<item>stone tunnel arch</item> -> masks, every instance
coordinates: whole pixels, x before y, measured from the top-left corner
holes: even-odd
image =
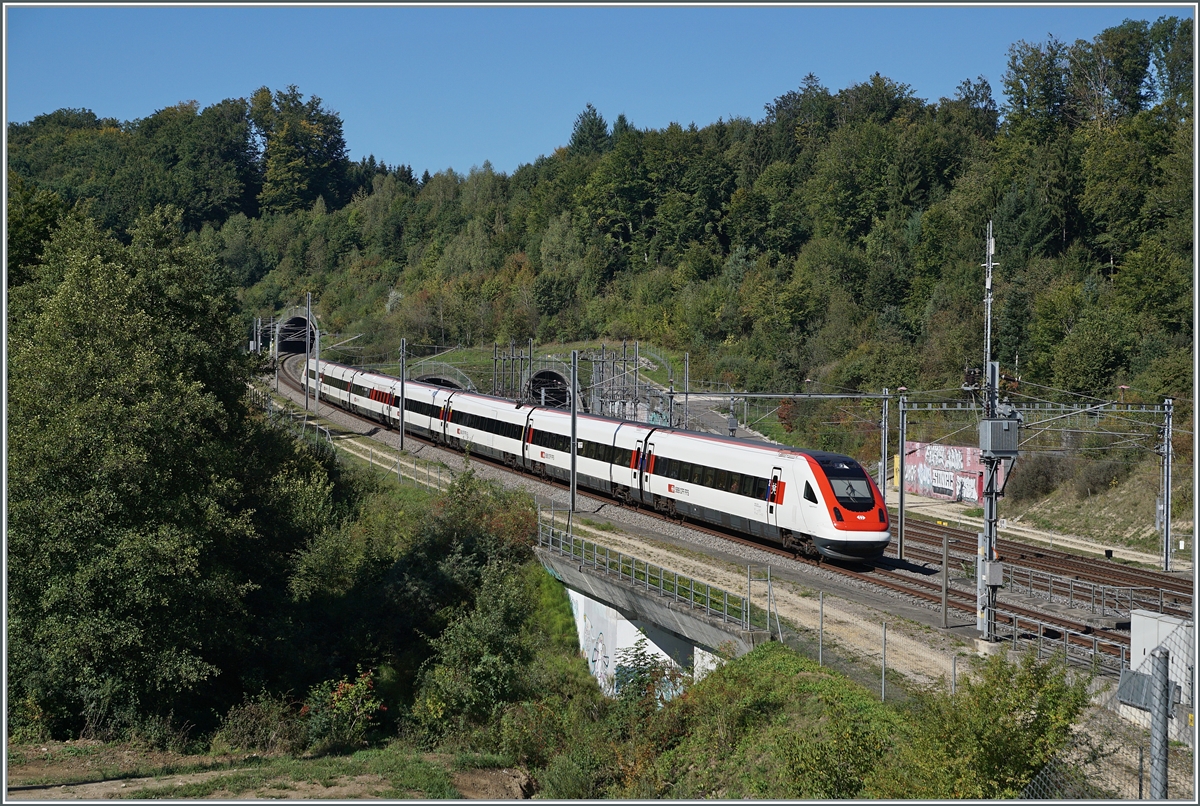
[[[297,314],[281,320],[277,323],[275,336],[277,347],[277,353],[281,355],[289,353],[302,354],[315,347],[315,326],[309,322],[303,314]]]
[[[533,373],[528,382],[529,393],[535,405],[541,405],[543,390],[545,395],[545,405],[549,407],[564,408],[570,408],[570,383],[568,378],[563,376],[559,371],[544,369]]]

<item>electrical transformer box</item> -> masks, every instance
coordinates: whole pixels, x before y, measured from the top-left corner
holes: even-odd
[[[1012,419],[986,419],[980,422],[980,449],[983,458],[1012,458],[1018,456],[1018,443],[1019,421]]]

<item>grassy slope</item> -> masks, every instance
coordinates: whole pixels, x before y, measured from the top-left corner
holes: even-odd
[[[1073,482],[1067,482],[1049,496],[1036,501],[1016,502],[1008,499],[1003,502],[1004,516],[1010,518],[1019,516],[1023,524],[1151,551],[1157,551],[1161,543],[1154,530],[1155,503],[1160,491],[1159,464],[1157,457],[1150,457],[1135,467],[1127,479],[1115,487],[1082,499],[1078,497]],[[1193,533],[1191,465],[1177,462],[1173,469],[1172,530],[1180,535]]]

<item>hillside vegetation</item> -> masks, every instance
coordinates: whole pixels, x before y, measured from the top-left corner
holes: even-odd
[[[641,130],[620,114],[612,125],[590,105],[578,116],[567,145],[507,175],[483,166],[416,177],[408,167],[348,160],[339,117],[293,87],[199,109],[185,103],[128,123],[102,119],[85,110],[62,110],[9,126],[9,160],[25,194],[53,192],[66,204],[83,203],[103,225],[124,233],[137,213],[169,201],[184,209],[184,228],[220,257],[241,288],[245,314],[268,314],[312,291],[326,329],[367,335],[356,345],[387,352],[400,342],[451,343],[639,338],[692,351],[694,376],[757,389],[798,390],[806,377],[842,389],[956,389],[965,367],[981,364],[984,231],[994,220],[998,261],[994,352],[1006,372],[1054,389],[1111,397],[1119,383],[1139,397],[1190,396],[1192,200],[1192,21],[1166,17],[1153,22],[1129,20],[1088,40],[1013,43],[997,99],[987,78],[964,78],[954,96],[926,102],[914,88],[876,73],[834,92],[813,75],[765,105],[765,117]]]
[[[1007,495],[1003,508],[1005,517],[1019,519],[1022,524],[1091,538],[1109,545],[1124,545],[1152,552],[1161,552],[1162,537],[1155,530],[1155,506],[1162,492],[1160,459],[1150,458],[1124,466],[1116,466],[1107,462],[1064,464],[1058,471],[1057,486],[1046,494],[1027,497]],[[1173,476],[1172,527],[1177,537],[1192,534],[1194,529],[1191,512],[1194,491],[1192,484],[1190,463],[1175,465]]]

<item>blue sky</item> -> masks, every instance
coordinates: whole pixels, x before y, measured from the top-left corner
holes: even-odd
[[[487,160],[506,173],[568,142],[575,117],[590,101],[610,123],[621,112],[637,127],[661,128],[674,121],[704,125],[723,117],[762,118],[763,106],[813,72],[834,92],[877,72],[911,86],[917,96],[929,100],[951,95],[963,78],[987,77],[1000,104],[1008,46],[1020,39],[1041,43],[1051,34],[1067,42],[1090,37],[1128,18],[1154,20],[1163,15],[1193,16],[1191,5],[1005,5],[988,6],[588,7],[240,6],[168,7],[5,7],[6,120],[22,122],[62,107],[87,108],[104,117],[131,120],[186,99],[206,106],[229,97],[246,97],[263,84],[277,90],[293,83],[341,115],[352,158],[372,154],[390,164],[407,163],[418,173],[452,168],[463,173]]]

